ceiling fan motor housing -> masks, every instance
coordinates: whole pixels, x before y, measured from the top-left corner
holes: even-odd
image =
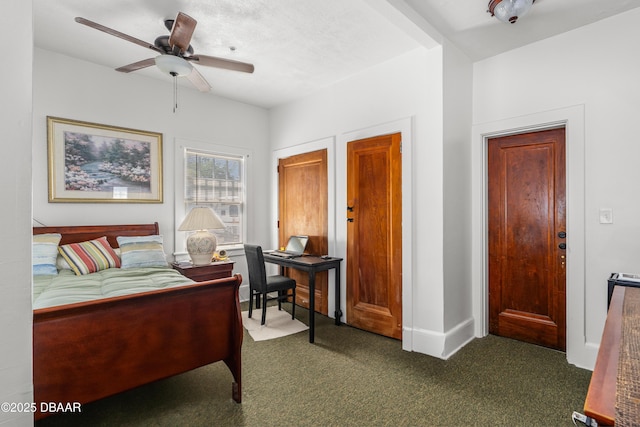
[[[172,48],[169,43],[169,36],[159,36],[155,39],[154,43],[155,47],[162,50],[166,54],[174,54]],[[191,56],[194,52],[193,46],[189,45],[185,52],[182,53],[182,56]]]

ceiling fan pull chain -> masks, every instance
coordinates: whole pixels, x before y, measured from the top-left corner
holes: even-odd
[[[177,77],[177,73],[171,73],[173,78],[173,105],[174,103],[173,109],[173,113],[175,113],[178,107],[178,98]]]

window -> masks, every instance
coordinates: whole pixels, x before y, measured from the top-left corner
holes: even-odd
[[[212,208],[219,216],[227,227],[223,230],[211,230],[216,236],[218,240],[218,246],[229,246],[242,244],[244,234],[243,225],[245,182],[244,156],[225,155],[188,149],[185,152],[185,212],[189,212],[194,206],[207,206]]]

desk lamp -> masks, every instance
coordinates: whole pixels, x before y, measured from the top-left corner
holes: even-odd
[[[187,238],[187,249],[193,265],[205,265],[211,263],[217,244],[217,240],[214,234],[208,231],[211,229],[224,229],[225,225],[215,212],[210,207],[194,207],[187,216],[179,227],[177,231],[196,231]]]

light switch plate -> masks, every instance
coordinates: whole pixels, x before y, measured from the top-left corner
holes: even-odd
[[[613,222],[613,213],[611,208],[600,208],[599,215],[599,222],[602,224],[612,224]]]

